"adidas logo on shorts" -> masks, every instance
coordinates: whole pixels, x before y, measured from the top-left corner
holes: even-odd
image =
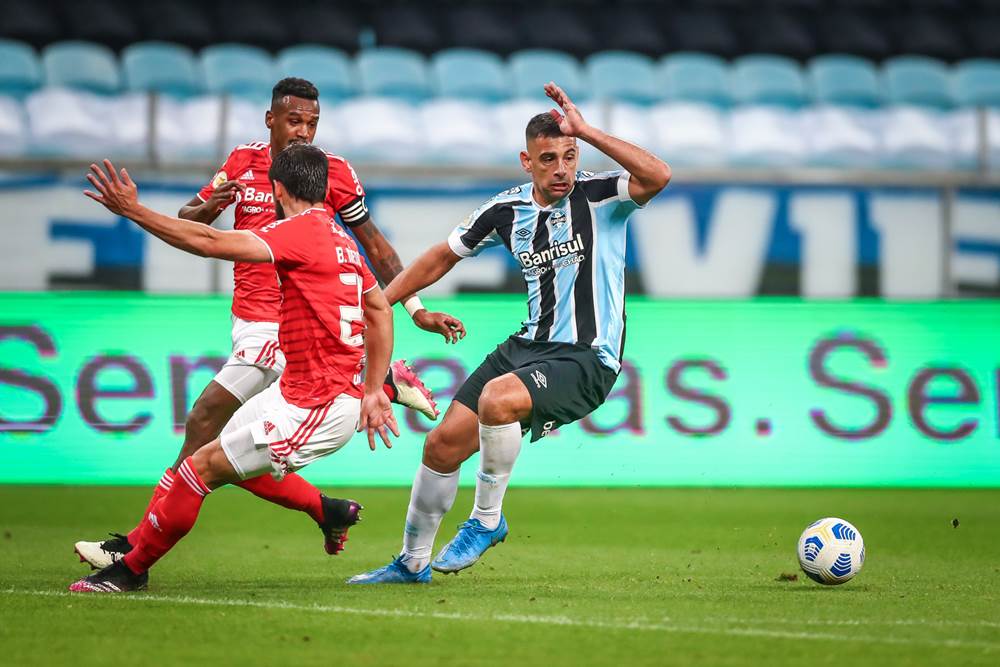
[[[269,435],[276,427],[274,424],[269,421],[265,420],[263,426],[265,435]]]

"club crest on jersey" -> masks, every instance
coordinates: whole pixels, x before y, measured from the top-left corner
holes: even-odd
[[[550,218],[551,224],[556,227],[561,226],[565,224],[567,220],[565,212],[562,210],[557,210],[552,213]]]

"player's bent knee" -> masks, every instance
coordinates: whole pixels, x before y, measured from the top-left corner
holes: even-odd
[[[530,397],[520,380],[514,375],[508,374],[492,380],[486,384],[480,396],[478,407],[479,420],[483,423],[492,425],[512,423],[524,419],[530,415],[531,404]]]
[[[444,473],[452,472],[460,466],[476,449],[467,452],[468,446],[464,447],[450,439],[440,428],[435,428],[426,436],[423,453],[423,463],[433,470]]]
[[[191,464],[195,471],[206,485],[213,489],[228,483],[239,481],[239,477],[228,459],[221,445],[221,441],[217,437],[191,455]]]

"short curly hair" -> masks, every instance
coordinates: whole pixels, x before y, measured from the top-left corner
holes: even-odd
[[[287,96],[291,96],[309,100],[317,100],[319,96],[319,91],[313,83],[305,79],[294,77],[288,77],[281,80],[275,84],[272,90],[272,105]]]

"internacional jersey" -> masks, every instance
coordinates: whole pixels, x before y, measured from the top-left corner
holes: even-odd
[[[604,364],[616,372],[620,370],[625,334],[625,280],[626,224],[629,217],[639,206],[628,194],[629,172],[620,170],[603,173],[578,172],[575,187],[570,193],[550,206],[542,207],[533,200],[531,182],[500,193],[485,203],[451,233],[448,241],[452,250],[461,257],[474,256],[486,248],[503,244],[521,266],[528,292],[528,317],[518,335],[529,340],[585,344],[591,346]]]
[[[363,395],[361,383],[364,350],[362,294],[376,287],[377,283],[353,240],[323,208],[313,208],[293,217],[273,222],[252,232],[268,246],[274,266],[259,264],[277,274],[280,284],[279,345],[287,361],[280,380],[280,391],[287,402],[302,408],[311,408],[329,403],[342,393],[359,398]]]
[[[237,180],[247,187],[236,197],[234,216],[236,229],[253,231],[275,221],[275,205],[268,174],[272,160],[270,143],[262,141],[238,146],[232,151],[218,173],[197,195],[204,202],[217,187],[228,180]],[[272,267],[260,264],[236,262],[234,266],[234,290],[232,309],[234,315],[247,321],[278,322],[280,302],[278,284]],[[338,214],[345,225],[354,226],[364,223],[370,217],[364,200],[365,192],[354,170],[346,160],[326,152],[329,163],[328,187],[324,205],[330,216]]]

